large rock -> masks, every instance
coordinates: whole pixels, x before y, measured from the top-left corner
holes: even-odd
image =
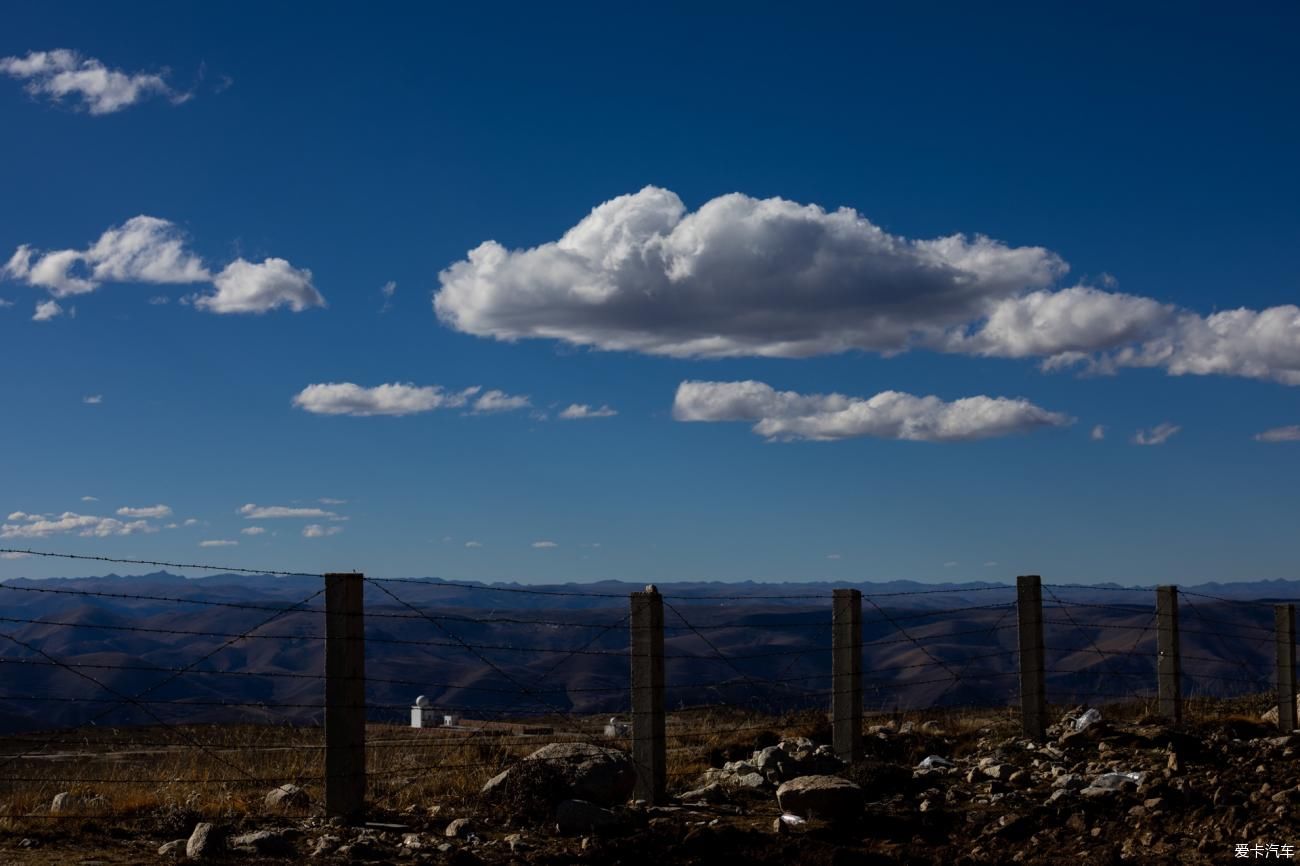
[[[191,860],[201,860],[215,857],[223,848],[223,838],[219,830],[213,823],[203,822],[197,824],[187,842],[186,847],[186,855]]]
[[[635,768],[629,756],[620,751],[584,743],[563,743],[544,746],[526,757],[521,763],[542,762],[561,771],[571,799],[585,800],[602,805],[622,804],[630,797],[635,785]],[[503,789],[520,765],[515,766],[490,779],[481,790],[484,795],[491,795]]]
[[[842,821],[851,819],[861,814],[864,806],[863,794],[859,786],[845,779],[834,776],[805,776],[783,783],[777,791],[777,799],[782,811],[806,818],[816,818],[829,821]]]
[[[1275,705],[1264,713],[1261,718],[1264,722],[1275,725],[1279,722],[1279,707]],[[1297,718],[1300,718],[1300,695],[1298,695],[1296,701],[1296,708]]]
[[[576,834],[595,833],[612,830],[620,825],[621,821],[615,813],[587,801],[572,799],[561,802],[557,809],[556,816],[558,827],[561,833],[572,835]]]

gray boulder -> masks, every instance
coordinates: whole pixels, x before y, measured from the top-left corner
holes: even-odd
[[[572,799],[586,800],[597,804],[612,805],[625,803],[635,787],[635,771],[633,762],[628,755],[620,751],[584,743],[563,743],[544,746],[523,759],[522,763],[544,762],[560,769]],[[503,789],[518,767],[512,767],[489,780],[482,789],[483,795],[491,795]]]
[[[201,860],[214,857],[219,854],[224,847],[222,834],[214,824],[207,822],[197,824],[186,844],[186,855],[191,860]]]
[[[230,845],[234,848],[243,852],[275,857],[291,857],[297,853],[293,842],[282,832],[267,830],[262,830],[236,836],[230,840]]]
[[[859,816],[864,809],[864,798],[861,788],[848,780],[834,776],[805,776],[783,783],[777,791],[777,800],[783,812],[797,815],[804,818],[816,818],[829,821],[844,821]]]
[[[310,798],[306,791],[296,785],[286,784],[269,791],[265,798],[265,805],[271,808],[284,809],[308,807],[311,803]]]

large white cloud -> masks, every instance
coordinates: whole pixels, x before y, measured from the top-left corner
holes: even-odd
[[[1164,332],[1134,347],[1125,347],[1102,359],[1102,364],[1114,367],[1160,367],[1175,375],[1227,375],[1273,380],[1289,385],[1300,385],[1300,306],[1282,305],[1257,311],[1244,308],[1222,311],[1205,317],[1184,311]]]
[[[857,350],[892,353],[918,347],[953,353],[1042,360],[1047,369],[1081,363],[1100,373],[1135,366],[1159,367],[1172,374],[1223,374],[1300,384],[1300,308],[1290,305],[1203,315],[1156,299],[1086,286],[1055,286],[1068,267],[1055,252],[1036,246],[1016,247],[978,235],[916,240],[887,233],[856,212],[732,194],[710,200],[691,214],[670,190],[648,188],[604,202],[556,241],[517,251],[488,240],[443,271],[433,305],[441,321],[463,332],[498,339],[551,338],[582,346],[686,357],[758,356],[797,357]]]
[[[287,307],[296,312],[325,305],[324,299],[312,283],[312,275],[310,270],[293,268],[284,258],[269,258],[259,264],[240,259],[231,263],[214,278],[216,293],[195,298],[195,307],[217,313],[264,313],[279,307]]]
[[[310,270],[298,269],[282,258],[268,258],[259,264],[239,258],[214,274],[198,255],[188,249],[186,237],[179,227],[167,220],[141,214],[103,232],[99,238],[84,249],[38,250],[29,245],[20,245],[0,270],[0,276],[45,289],[55,299],[95,292],[105,283],[140,283],[162,285],[213,284],[215,291],[193,297],[195,307],[214,313],[262,313],[283,306],[296,312],[325,305],[324,299],[313,284]]]
[[[87,537],[125,536],[140,533],[153,533],[158,531],[157,527],[144,520],[122,521],[112,518],[66,512],[57,515],[14,512],[8,515],[7,522],[0,526],[0,538],[41,538],[61,534],[74,534]]]
[[[994,398],[980,395],[946,402],[935,396],[920,397],[896,391],[885,391],[867,399],[834,394],[804,394],[776,390],[765,383],[750,380],[730,382],[683,381],[678,387],[672,413],[678,421],[709,422],[732,421],[754,422],[753,432],[772,440],[835,440],[859,437],[930,441],[954,441],[990,438],[1027,432],[1036,428],[1068,425],[1074,420],[1063,414],[1046,410],[1022,399]]]
[[[154,95],[162,96],[177,104],[186,101],[190,94],[178,92],[168,85],[163,75],[155,73],[128,73],[107,67],[100,61],[67,49],[58,49],[50,51],[32,51],[24,57],[0,57],[0,72],[27,82],[26,88],[31,95],[47,97],[56,102],[72,96],[78,106],[93,115],[105,115],[121,110]]]
[[[691,214],[672,191],[650,187],[603,203],[556,242],[514,252],[490,240],[442,272],[434,307],[443,322],[468,333],[508,340],[543,336],[604,349],[628,349],[673,356],[804,356],[855,349],[895,351],[907,348],[918,334],[961,325],[982,314],[986,302],[1050,284],[1065,268],[1058,256],[1040,247],[1012,247],[984,237],[952,236],[920,242],[888,234],[851,209],[833,211],[776,198],[760,200],[736,193],[713,199]]]

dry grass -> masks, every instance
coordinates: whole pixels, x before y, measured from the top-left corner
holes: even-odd
[[[323,799],[323,731],[318,728],[255,726],[193,726],[173,729],[95,729],[60,738],[58,745],[44,748],[41,735],[0,738],[0,764],[9,756],[34,750],[39,754],[9,762],[0,773],[0,832],[16,832],[44,821],[54,795],[66,791],[83,798],[104,797],[103,806],[83,809],[86,818],[140,819],[180,829],[202,818],[240,819],[266,815],[266,792],[284,783],[298,784],[313,801],[297,814],[315,813]],[[602,733],[604,718],[566,717],[531,721],[550,730],[528,734],[519,726],[468,723],[470,729],[414,729],[387,724],[368,727],[368,801],[376,813],[426,813],[430,805],[469,809],[486,780],[546,743],[586,741],[627,749],[626,740],[606,740]],[[819,743],[829,742],[831,733],[826,713],[812,710],[776,715],[724,708],[672,712],[667,724],[669,789],[677,792],[691,787],[705,769],[749,756],[754,750],[790,737],[807,737]],[[978,739],[1016,737],[1020,729],[1018,711],[986,708],[906,711],[869,717],[865,725],[936,722],[945,737],[907,738],[907,754],[895,754],[903,739],[867,737],[869,757],[916,761],[931,749],[949,748],[949,756],[971,750]],[[1273,703],[1267,694],[1228,699],[1190,698],[1185,704],[1188,721],[1254,718]],[[1102,706],[1105,718],[1136,723],[1155,716],[1155,699],[1143,698]],[[1050,707],[1052,721],[1072,707]]]

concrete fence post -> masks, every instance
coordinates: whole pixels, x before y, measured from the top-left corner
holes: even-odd
[[[1181,664],[1177,587],[1172,585],[1157,586],[1157,647],[1158,709],[1160,715],[1176,725],[1182,722]]]
[[[644,592],[631,593],[631,667],[632,753],[636,774],[634,797],[654,805],[666,803],[666,744],[664,698],[664,624],[663,599],[655,586],[649,585]]]
[[[858,589],[836,589],[833,593],[832,628],[832,711],[833,747],[837,756],[851,764],[862,758],[862,723],[863,711],[861,649],[862,619],[862,596]]]
[[[364,576],[353,573],[326,574],[325,721],[325,809],[328,816],[356,822],[364,817],[366,786],[366,741],[364,615]]]
[[[1047,723],[1044,648],[1041,591],[1041,577],[1036,574],[1017,577],[1017,600],[1019,647],[1019,673],[1023,732],[1029,738],[1039,740],[1045,739]]]
[[[1296,653],[1295,630],[1295,604],[1277,604],[1275,608],[1276,656],[1277,660],[1276,675],[1278,706],[1278,727],[1281,733],[1293,733],[1297,727],[1296,708]]]

